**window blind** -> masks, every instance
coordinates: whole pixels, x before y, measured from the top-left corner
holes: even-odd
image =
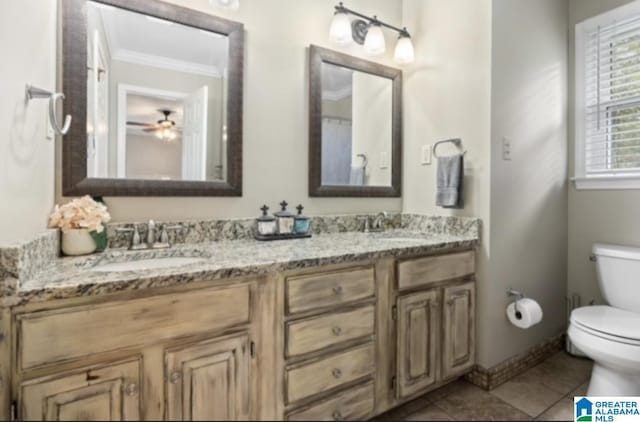
[[[640,14],[590,29],[585,35],[584,50],[584,98],[585,102],[584,127],[584,161],[585,176],[633,176],[640,175]]]

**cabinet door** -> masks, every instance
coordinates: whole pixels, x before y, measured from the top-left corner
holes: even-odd
[[[132,361],[39,379],[27,382],[21,385],[20,395],[20,419],[29,420],[64,421],[115,420],[123,421],[128,420],[140,420],[140,412],[141,404],[139,390],[141,373],[139,361]]]
[[[172,420],[244,420],[248,419],[249,395],[249,382],[250,356],[248,335],[244,334],[195,344],[179,349],[168,351],[166,355],[166,372],[168,380],[167,391],[167,419]]]
[[[464,284],[445,288],[443,298],[444,304],[443,315],[444,319],[443,358],[443,379],[462,374],[475,364],[475,282],[469,282]]]
[[[438,291],[434,289],[429,291],[411,294],[399,298],[397,308],[398,321],[397,328],[397,392],[398,398],[406,398],[436,382],[437,378],[437,364],[438,338],[437,333],[439,325],[439,317]]]

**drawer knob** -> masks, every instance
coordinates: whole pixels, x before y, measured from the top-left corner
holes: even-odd
[[[332,288],[334,289],[333,290],[334,294],[339,295],[341,295],[343,293],[343,289],[342,286],[336,286]]]
[[[337,410],[333,412],[332,417],[334,421],[339,421],[343,420],[343,417],[340,411],[338,410]]]
[[[332,374],[334,377],[334,378],[338,379],[342,377],[342,371],[340,369],[336,368],[332,370]]]
[[[340,336],[342,332],[342,331],[341,327],[337,326],[332,328],[332,331],[335,336]]]
[[[133,396],[137,394],[138,392],[138,387],[136,383],[131,383],[127,385],[125,389],[125,393],[129,396]]]
[[[169,379],[171,384],[177,384],[181,378],[181,374],[179,371],[176,371],[172,372]]]

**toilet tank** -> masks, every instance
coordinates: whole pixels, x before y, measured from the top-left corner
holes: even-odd
[[[596,258],[598,279],[600,288],[604,298],[608,304],[614,307],[640,313],[640,248],[603,244],[595,244],[593,247],[593,253]]]

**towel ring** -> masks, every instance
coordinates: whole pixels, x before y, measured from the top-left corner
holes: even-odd
[[[27,84],[25,90],[26,101],[28,102],[33,99],[38,98],[49,98],[49,116],[51,125],[57,135],[63,136],[67,134],[71,124],[72,118],[70,115],[66,115],[62,128],[57,120],[56,111],[56,105],[58,100],[63,100],[65,97],[63,93],[55,93]]]
[[[438,146],[444,143],[453,143],[459,150],[462,155],[466,155],[466,150],[463,149],[462,144],[462,140],[459,138],[452,138],[454,139],[449,139],[436,142],[433,147],[433,155],[437,158],[439,158],[436,151]]]

